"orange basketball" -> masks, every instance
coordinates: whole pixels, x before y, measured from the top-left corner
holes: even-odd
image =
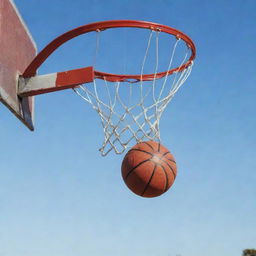
[[[177,172],[176,163],[172,155],[167,148],[166,148],[159,143],[154,141],[147,141],[139,143],[129,150],[127,154],[126,154],[122,163],[122,176],[128,188],[136,194],[145,197],[154,197],[159,196],[167,191],[172,185],[176,177]]]

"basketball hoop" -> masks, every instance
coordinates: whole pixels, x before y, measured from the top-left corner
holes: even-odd
[[[82,99],[91,104],[94,109],[96,110],[100,117],[104,133],[104,141],[100,151],[103,156],[107,155],[110,151],[114,150],[116,154],[121,154],[129,147],[144,140],[155,140],[160,141],[160,136],[159,123],[162,114],[167,105],[181,86],[186,80],[190,74],[195,56],[195,47],[191,39],[179,31],[166,26],[148,22],[128,21],[116,21],[107,23],[109,22],[98,23],[97,27],[101,31],[108,28],[129,27],[145,28],[150,30],[149,36],[146,43],[145,53],[142,62],[140,73],[135,75],[127,75],[113,74],[95,71],[95,79],[91,85],[87,84],[82,85],[73,89]],[[146,74],[144,72],[147,59],[153,38],[155,35],[156,47],[158,47],[158,41],[161,33],[166,33],[175,38],[175,42],[171,51],[168,48],[170,60],[168,64],[167,71],[158,72],[158,55],[156,61],[154,73]],[[185,42],[187,50],[183,58],[178,66],[173,67],[175,53],[181,41]],[[129,86],[129,95],[125,94]],[[124,95],[130,99],[124,101]],[[141,97],[134,97],[134,93],[140,96]],[[159,49],[155,49],[157,54]],[[173,76],[171,80],[169,76]]]
[[[195,46],[192,40],[186,35],[180,31],[167,26],[151,22],[127,20],[114,20],[94,23],[77,28],[67,32],[54,40],[40,52],[27,68],[20,80],[20,97],[29,96],[62,89],[73,88],[74,92],[84,100],[92,105],[93,109],[99,114],[104,133],[104,141],[100,151],[103,156],[107,155],[110,151],[114,150],[116,154],[121,154],[129,147],[144,140],[155,140],[160,141],[160,134],[159,125],[161,116],[166,107],[180,87],[186,80],[191,72],[196,52]],[[38,84],[36,73],[41,64],[60,46],[69,40],[82,34],[93,32],[104,37],[104,33],[113,29],[123,29],[123,28],[148,32],[145,38],[137,38],[137,34],[130,37],[134,46],[144,45],[144,52],[139,60],[140,66],[135,74],[127,73],[121,74],[102,71],[98,71],[96,67],[89,67],[76,70],[58,73],[54,87],[35,88],[34,84]],[[99,54],[99,47],[100,43],[99,36],[97,36],[96,47],[96,54]],[[137,58],[142,51],[140,50],[133,56]],[[163,37],[164,43],[160,44]],[[110,38],[114,40],[120,37]],[[49,79],[44,76],[44,80]],[[163,50],[164,54],[160,54]],[[150,67],[148,63],[152,63]]]

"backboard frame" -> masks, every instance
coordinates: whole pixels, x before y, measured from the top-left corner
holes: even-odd
[[[18,97],[18,83],[19,77],[36,55],[37,51],[37,47],[26,25],[12,0],[1,0],[0,5],[0,50],[1,48],[0,57],[0,101],[19,119],[31,130],[34,130],[34,97]]]

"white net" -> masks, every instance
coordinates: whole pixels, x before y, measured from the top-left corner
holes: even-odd
[[[74,89],[77,95],[90,104],[96,110],[100,117],[104,133],[104,140],[100,152],[103,157],[113,150],[118,154],[122,153],[129,147],[144,140],[153,140],[160,141],[160,135],[159,124],[161,116],[166,107],[175,94],[188,77],[192,69],[192,64],[182,71],[179,70],[171,75],[167,74],[160,79],[154,79],[151,81],[142,81],[110,82],[106,80],[99,79],[95,79],[93,83],[82,85]],[[182,66],[187,60],[190,55],[190,47],[183,47],[183,57],[180,56],[182,50],[178,50],[179,44],[185,44],[182,40],[175,38],[175,42],[170,46],[166,54],[168,59],[166,70]],[[155,55],[154,60],[154,74],[156,75],[161,64],[159,57],[159,36],[160,32],[151,31],[147,40],[145,53],[141,61],[140,77],[142,77],[147,67],[147,62],[149,58],[149,51],[152,50],[152,38],[155,38],[153,50]],[[175,59],[178,52],[179,58],[179,65]],[[97,38],[97,46],[99,41]]]

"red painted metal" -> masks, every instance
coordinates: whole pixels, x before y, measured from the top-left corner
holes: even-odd
[[[57,74],[56,85],[59,89],[62,89],[73,88],[81,84],[91,82],[94,80],[94,76],[93,67],[85,67],[87,68],[82,68],[74,70],[67,71],[65,72],[61,72]]]
[[[95,78],[103,79],[114,82],[117,81],[127,81],[131,82],[152,80],[163,77],[167,74],[169,75],[177,71],[181,71],[188,67],[192,62],[195,58],[196,53],[196,49],[194,44],[192,40],[186,35],[182,32],[178,30],[165,25],[145,21],[123,20],[114,20],[108,21],[98,22],[82,26],[69,31],[63,34],[55,39],[42,50],[35,58],[27,68],[23,74],[23,77],[27,78],[36,75],[37,70],[48,57],[59,47],[66,42],[80,35],[94,31],[101,31],[112,28],[129,27],[148,29],[162,32],[173,35],[182,40],[186,42],[187,46],[191,49],[191,55],[187,62],[181,66],[167,71],[155,74],[133,75],[125,75],[105,73],[100,71],[94,71]]]

